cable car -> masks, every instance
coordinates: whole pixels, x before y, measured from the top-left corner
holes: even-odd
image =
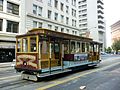
[[[62,73],[68,72],[80,67],[85,66],[94,66],[100,63],[100,46],[101,44],[97,42],[95,42],[90,38],[88,38],[72,35],[60,32],[53,31],[48,29],[37,28],[35,29],[30,30],[25,34],[16,36],[16,63],[15,68],[18,72],[22,72],[22,75],[23,79],[27,79],[37,81],[39,78],[57,74]]]

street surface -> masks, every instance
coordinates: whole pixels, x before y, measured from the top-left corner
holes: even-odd
[[[87,88],[84,90],[120,90],[120,55],[102,55],[101,60],[102,58],[102,61],[98,66],[94,68],[90,68],[83,70],[82,70],[78,72],[70,73],[66,75],[60,75],[44,78],[40,80],[42,81],[36,82],[24,80],[21,79],[20,74],[15,72],[13,65],[14,67],[13,63],[5,64],[0,64],[0,90],[46,90],[80,90],[80,87],[83,86]]]

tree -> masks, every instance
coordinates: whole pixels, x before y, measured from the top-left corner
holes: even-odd
[[[106,48],[105,47],[105,52],[110,53],[112,52],[112,48],[110,47]]]
[[[119,49],[120,51],[120,39],[118,40],[116,40],[112,45],[112,49],[116,51],[117,54]]]

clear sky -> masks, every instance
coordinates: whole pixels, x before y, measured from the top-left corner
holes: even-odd
[[[111,25],[119,20],[120,20],[120,0],[103,0],[104,4],[104,8],[105,16],[106,24],[107,38],[107,46],[111,46],[111,32],[110,25]]]

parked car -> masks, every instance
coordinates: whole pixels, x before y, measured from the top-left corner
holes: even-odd
[[[107,55],[107,53],[105,52],[100,52],[101,55]]]

